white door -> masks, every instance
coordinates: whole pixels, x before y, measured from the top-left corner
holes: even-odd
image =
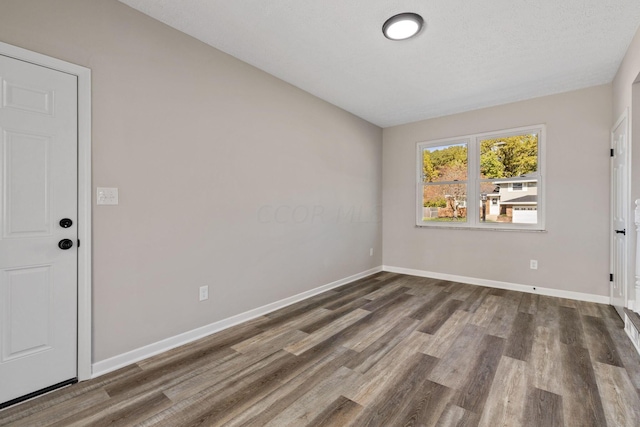
[[[500,208],[499,199],[497,198],[493,198],[491,199],[490,210],[490,215],[499,215],[500,213]]]
[[[0,55],[0,405],[34,392],[74,379],[77,375],[77,107],[77,77]],[[62,249],[65,238],[72,248]]]
[[[612,276],[610,280],[610,291],[611,303],[616,309],[620,316],[624,319],[623,309],[626,305],[627,271],[627,242],[626,233],[631,231],[628,227],[628,191],[629,171],[628,162],[629,158],[628,141],[628,125],[626,112],[614,127],[612,133],[611,181],[612,185],[611,192],[611,266]]]

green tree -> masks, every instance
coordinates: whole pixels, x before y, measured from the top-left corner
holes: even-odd
[[[508,178],[521,176],[533,172],[537,171],[538,139],[537,134],[524,134],[495,139],[484,140],[481,144],[481,172],[488,178]]]
[[[465,146],[455,145],[457,146],[450,146],[439,150],[435,150],[431,152],[431,160],[434,167],[438,170],[445,166],[457,163],[467,166],[467,147]]]
[[[431,153],[427,150],[423,150],[423,182],[432,182],[438,179],[438,173],[433,164],[431,157]]]
[[[491,179],[504,177],[504,166],[499,157],[497,150],[493,150],[492,140],[486,140],[481,143],[480,167],[481,171],[481,178],[486,178]]]

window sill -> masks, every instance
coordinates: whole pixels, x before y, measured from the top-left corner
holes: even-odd
[[[490,227],[466,227],[443,225],[415,225],[415,228],[441,229],[454,230],[466,230],[481,231],[514,232],[537,233],[545,233],[548,231],[545,229],[523,228],[512,228]]]

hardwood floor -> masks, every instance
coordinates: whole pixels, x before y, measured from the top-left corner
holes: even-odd
[[[138,363],[90,381],[79,383],[0,412],[0,426],[101,426],[105,425],[178,426],[498,426],[640,426],[640,359],[623,330],[623,322],[609,306],[388,273],[379,273]]]

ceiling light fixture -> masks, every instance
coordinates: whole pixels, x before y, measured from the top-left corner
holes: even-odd
[[[402,13],[391,17],[383,24],[382,31],[386,38],[393,40],[404,40],[412,37],[419,33],[423,26],[424,20],[420,15],[413,13]]]

